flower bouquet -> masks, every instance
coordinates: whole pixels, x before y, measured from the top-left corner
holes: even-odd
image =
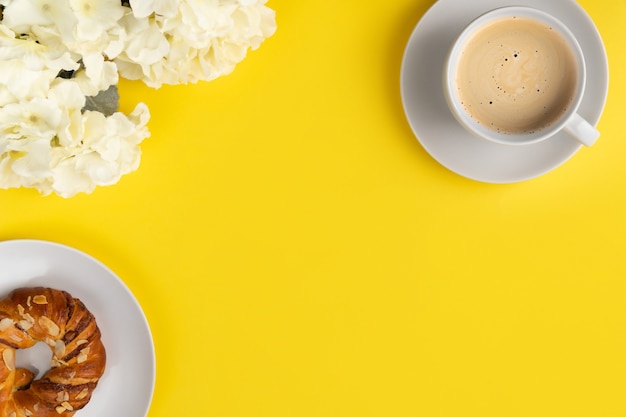
[[[114,184],[124,175],[138,169],[141,152],[139,144],[150,135],[147,126],[150,116],[146,105],[140,102],[130,114],[119,113],[117,85],[120,77],[140,81],[151,87],[208,81],[229,73],[245,58],[248,50],[258,48],[276,29],[274,11],[265,6],[265,0],[0,0],[0,188],[33,187],[45,195],[53,193],[66,197],[93,191],[95,187]]]

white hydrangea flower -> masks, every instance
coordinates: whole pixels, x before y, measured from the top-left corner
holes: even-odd
[[[0,113],[0,163],[2,174],[0,178],[0,187],[5,188],[19,186],[31,187],[46,183],[51,173],[50,164],[51,144],[61,126],[63,119],[61,111],[54,100],[35,98],[28,101],[9,104],[3,107]]]
[[[105,186],[117,183],[123,175],[130,173],[138,168],[141,154],[140,143],[150,135],[146,125],[149,119],[149,110],[144,104],[139,104],[128,117],[119,112],[107,117],[98,112],[88,111],[83,114],[81,121],[81,143],[68,154],[66,148],[60,147],[55,148],[53,152],[54,160],[52,189],[58,194],[65,197],[70,197],[80,192],[89,193],[97,186]]]
[[[77,71],[74,77],[78,83],[85,96],[94,96],[112,86],[117,84],[119,80],[119,76],[117,67],[113,62],[105,61],[104,56],[99,53],[88,53],[83,56],[82,61],[84,67]]]
[[[3,14],[2,24],[18,33],[27,33],[32,32],[34,27],[46,27],[53,28],[66,43],[73,39],[73,33],[78,21],[67,0],[12,0],[7,2]]]
[[[123,52],[115,58],[115,62],[121,75],[125,78],[132,80],[137,80],[146,78],[152,75],[150,72],[152,66],[157,66],[167,56],[170,50],[170,44],[164,33],[160,29],[153,18],[138,19],[132,14],[127,14],[120,22],[124,30],[123,34],[124,45]]]
[[[62,121],[54,141],[54,146],[67,148],[71,151],[80,145],[82,132],[82,110],[85,105],[86,99],[79,86],[75,80],[70,80],[61,78],[57,78],[52,84],[48,95],[50,99],[57,103],[62,112]]]
[[[172,17],[177,14],[180,4],[180,0],[130,0],[130,3],[133,15],[138,19],[150,17],[154,13],[161,16]]]
[[[157,88],[164,84],[182,84],[209,81],[232,72],[237,64],[244,59],[249,49],[255,49],[276,30],[275,15],[274,11],[265,6],[266,0],[180,0],[176,15],[163,15],[154,13],[142,19],[149,22],[142,35],[145,39],[151,39],[155,45],[155,40],[165,38],[169,44],[169,50],[151,48],[155,54],[141,55],[138,51],[140,43],[137,36],[126,36],[127,41],[125,52],[119,55],[115,60],[122,76],[130,79],[140,79],[151,87]],[[154,0],[144,2],[155,7],[162,2]],[[162,58],[154,62],[157,54],[163,54]],[[163,38],[159,38],[156,32],[157,28]],[[138,27],[137,23],[133,21],[131,27]],[[143,20],[133,15],[137,21]]]
[[[119,111],[110,116],[94,111],[83,111],[85,97],[80,89],[78,81],[58,78],[52,84],[47,98],[36,98],[26,101],[4,105],[0,112],[0,188],[28,187],[37,189],[44,194],[54,192],[63,197],[70,197],[80,192],[89,193],[98,185],[110,185],[118,182],[120,177],[137,169],[141,153],[139,144],[150,135],[147,126],[149,111],[145,105],[140,103],[128,117]]]
[[[117,110],[117,84],[120,76],[141,81],[155,88],[162,85],[208,81],[231,72],[250,50],[257,47],[276,30],[274,11],[265,6],[265,0],[82,0],[0,0],[1,13],[0,30],[0,188],[30,187],[44,194],[55,193],[64,197],[93,191],[95,187],[115,184],[125,175],[138,168],[141,155],[140,143],[150,135],[147,125],[151,114],[142,102],[128,116]]]
[[[69,0],[70,6],[78,20],[77,26],[75,30],[76,38],[80,40],[94,41],[104,36],[108,30],[117,25],[117,23],[125,13],[126,9],[122,6],[120,0]]]
[[[6,100],[15,101],[37,97],[44,97],[48,90],[50,82],[55,79],[60,70],[75,70],[78,66],[67,51],[51,48],[30,37],[19,38],[14,32],[4,26],[0,26],[0,87],[10,94],[0,104],[6,104]]]

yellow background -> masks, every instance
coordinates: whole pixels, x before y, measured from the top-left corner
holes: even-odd
[[[459,177],[436,163],[415,140],[402,111],[398,80],[402,54],[410,33],[433,0],[353,1],[272,0],[267,4],[277,12],[278,32],[241,63],[233,74],[209,83],[152,90],[135,83],[120,83],[124,111],[143,100],[151,108],[151,137],[144,142],[141,167],[118,184],[69,199],[39,196],[34,190],[0,191],[0,236],[2,240],[25,238],[50,240],[75,247],[105,262],[132,289],[151,323],[157,357],[157,384],[149,416],[264,417],[470,416],[485,417],[626,417],[626,150],[624,119],[626,51],[626,3],[621,0],[580,0],[606,42],[611,74],[608,102],[599,126],[603,138],[592,148],[582,150],[563,166],[539,179],[511,185],[488,185]]]

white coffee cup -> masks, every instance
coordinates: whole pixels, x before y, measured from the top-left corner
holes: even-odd
[[[548,13],[529,7],[510,6],[492,10],[476,18],[459,34],[448,53],[443,74],[444,93],[451,112],[462,126],[477,137],[495,143],[509,145],[526,145],[545,140],[563,130],[584,145],[591,146],[599,138],[599,132],[577,113],[584,95],[586,80],[586,70],[583,52],[575,37],[563,23]]]

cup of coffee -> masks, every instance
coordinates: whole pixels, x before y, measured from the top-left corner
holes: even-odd
[[[494,143],[510,145],[526,145],[548,139],[563,129],[583,145],[590,146],[597,140],[599,134],[595,127],[583,119],[577,112],[583,98],[586,80],[586,70],[583,52],[575,37],[564,24],[548,13],[529,7],[510,6],[496,9],[479,16],[466,27],[455,40],[448,54],[443,74],[444,92],[451,112],[463,127],[478,137]]]

